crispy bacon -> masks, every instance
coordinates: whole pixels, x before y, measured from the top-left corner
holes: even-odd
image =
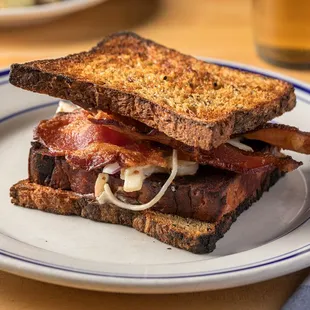
[[[299,153],[310,154],[310,133],[300,131],[300,130],[294,127],[289,126],[280,124],[267,123],[263,126],[259,128],[254,131],[249,132],[243,135],[245,138],[263,141],[272,145],[277,146],[283,149],[295,151]]]
[[[103,125],[118,132],[127,134],[131,137],[140,140],[154,141],[162,144],[171,146],[177,149],[182,143],[162,133],[157,130],[150,127],[138,121],[123,116],[111,114],[102,111],[98,111],[96,115],[89,115],[88,118],[92,123]]]
[[[200,152],[197,156],[197,161],[206,163],[213,166],[228,170],[234,171],[240,173],[251,173],[270,169],[272,167],[276,167],[282,171],[287,172],[292,171],[298,168],[302,163],[296,161],[289,156],[282,155],[280,152],[276,152],[275,151],[273,155],[270,151],[271,148],[266,148],[265,152],[250,152],[241,150],[229,144],[224,144],[208,152],[204,151]]]
[[[284,156],[280,153],[272,155],[268,149],[265,153],[259,152],[251,152],[243,151],[229,144],[224,144],[210,151],[207,151],[188,146],[174,139],[169,137],[162,133],[138,122],[127,118],[111,115],[101,111],[94,116],[90,115],[89,120],[94,123],[104,125],[116,131],[123,132],[127,132],[130,136],[140,140],[149,140],[158,142],[172,147],[179,150],[182,158],[198,162],[201,164],[206,164],[240,173],[257,172],[255,171],[269,169],[272,167],[277,167],[283,171],[287,172],[296,169],[301,163],[294,160],[288,156]]]
[[[41,121],[35,130],[34,134],[34,138],[48,148],[51,153],[56,156],[65,156],[69,163],[76,167],[89,170],[102,167],[109,163],[117,162],[123,167],[154,165],[162,167],[167,167],[166,152],[170,150],[164,146],[160,147],[152,145],[151,142],[134,139],[128,135],[111,129],[103,125],[91,123],[88,119],[88,113],[84,111],[69,113],[61,113],[49,120]]]
[[[111,128],[114,130],[124,133],[124,132],[132,134],[132,133],[137,132],[143,134],[147,134],[150,132],[154,130],[150,127],[142,123],[131,118],[116,114],[111,114],[107,112],[104,112],[99,110],[96,114],[90,114],[88,115],[88,119],[92,122],[96,124],[101,124]]]
[[[65,156],[69,163],[76,167],[88,170],[102,167],[109,163],[117,162],[123,167],[153,165],[167,167],[166,157],[171,153],[171,149],[166,145],[179,150],[179,158],[193,161],[240,173],[247,173],[270,169],[275,166],[284,171],[290,171],[296,169],[301,163],[294,161],[291,157],[276,153],[272,154],[268,148],[265,152],[251,152],[243,151],[229,144],[224,144],[210,151],[203,150],[188,146],[134,120],[101,112],[94,116],[83,110],[71,113],[60,113],[50,120],[42,121],[35,130],[35,139],[41,142],[54,156]]]

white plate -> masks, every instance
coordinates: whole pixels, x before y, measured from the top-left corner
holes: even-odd
[[[310,203],[307,189],[310,184],[310,170],[309,157],[294,153],[294,157],[304,162],[303,168],[287,175],[246,212],[242,214],[223,239],[218,242],[216,251],[208,255],[197,255],[168,246],[130,228],[109,224],[99,223],[73,216],[62,216],[16,207],[10,204],[9,188],[14,182],[27,177],[27,159],[33,127],[42,119],[52,116],[56,108],[55,99],[17,89],[7,83],[7,72],[2,72],[0,79],[0,94],[1,98],[0,113],[0,198],[0,268],[16,274],[48,282],[77,287],[98,290],[141,293],[164,293],[196,291],[237,286],[260,281],[279,276],[310,266]],[[257,71],[288,80],[295,84],[298,101],[297,108],[277,120],[305,130],[310,130],[309,120],[310,110],[310,87],[304,83],[273,73],[231,63],[216,61],[219,63],[252,71]]]
[[[71,13],[78,11],[107,0],[66,0],[61,2],[43,5],[39,5],[27,7],[23,7],[11,8],[0,9],[0,26],[17,26],[33,24],[40,23],[44,23],[52,19]]]

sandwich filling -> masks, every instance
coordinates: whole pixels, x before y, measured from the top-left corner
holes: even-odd
[[[182,217],[204,221],[211,223],[220,220],[225,213],[233,211],[244,201],[255,194],[269,179],[269,175],[282,175],[278,169],[271,167],[269,171],[264,171],[255,173],[239,174],[205,165],[200,165],[196,175],[177,176],[163,196],[150,210],[161,213],[175,215]],[[108,183],[114,196],[119,200],[131,205],[145,204],[152,200],[161,190],[169,175],[162,173],[153,174],[145,179],[141,191],[127,192],[123,190],[124,182],[120,177],[120,173],[103,175],[102,169],[90,170],[91,171],[73,168],[63,156],[57,157],[51,155],[47,149],[37,142],[33,142],[29,155],[29,179],[32,184],[39,184],[48,188],[65,190],[79,195],[87,200],[93,200],[102,193],[104,184]],[[262,152],[275,152],[276,148],[263,143],[257,143],[256,150],[259,146]],[[101,213],[110,210],[107,203],[101,206]],[[123,214],[120,209],[118,214]]]
[[[162,133],[132,119],[99,111],[95,114],[86,111],[68,102],[60,102],[56,115],[48,120],[41,121],[34,133],[34,139],[46,147],[51,155],[65,157],[66,161],[75,169],[90,171],[101,168],[103,172],[98,175],[94,191],[96,197],[100,204],[109,202],[122,208],[133,210],[143,210],[151,207],[159,201],[177,176],[195,175],[201,165],[209,165],[239,173],[249,173],[261,171],[267,171],[273,168],[277,168],[284,172],[296,169],[301,163],[278,152],[261,152],[256,146],[257,140],[266,142],[272,145],[305,153],[310,153],[310,135],[288,126],[273,124],[267,124],[263,127],[239,137],[234,137],[226,143],[212,150],[204,150],[186,145],[169,137]],[[108,183],[109,175],[118,175],[123,182],[122,190],[129,193],[141,190],[145,179],[156,173],[170,174],[167,180],[154,198],[142,205],[132,205],[119,200],[114,196]]]

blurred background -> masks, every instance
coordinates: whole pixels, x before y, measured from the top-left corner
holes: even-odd
[[[190,54],[245,63],[279,71],[296,77],[303,78],[309,81],[310,72],[307,68],[310,62],[309,58],[304,60],[305,66],[299,66],[300,71],[282,68],[290,66],[272,60],[278,56],[273,49],[266,52],[269,42],[277,44],[278,33],[274,27],[283,28],[285,34],[289,34],[293,18],[302,24],[293,30],[293,35],[280,39],[291,45],[290,38],[302,33],[301,43],[310,50],[310,1],[306,0],[253,0],[152,0],[129,0],[87,1],[82,5],[83,0],[68,0],[58,3],[37,6],[38,10],[33,7],[19,8],[3,8],[11,3],[18,6],[19,2],[27,2],[31,0],[0,0],[0,48],[0,66],[8,66],[13,62],[19,62],[41,58],[62,56],[66,54],[88,49],[108,34],[115,31],[130,30],[166,45]],[[282,69],[264,61],[256,53],[255,40],[261,56],[274,64],[280,65]],[[293,9],[298,3],[301,9],[297,12]],[[289,60],[293,59],[294,55],[289,54]],[[283,8],[289,6],[286,13]],[[285,15],[288,11],[289,20]]]

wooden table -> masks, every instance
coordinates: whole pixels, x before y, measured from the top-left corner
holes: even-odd
[[[54,57],[89,48],[108,33],[128,29],[153,39],[161,43],[191,54],[236,61],[278,71],[303,80],[310,82],[310,72],[289,70],[273,67],[265,63],[256,56],[251,31],[251,0],[147,0],[111,0],[94,8],[67,17],[45,25],[8,29],[0,29],[0,66],[7,66],[12,63],[47,57]],[[93,309],[97,308],[116,309],[180,309],[251,309],[278,309],[310,271],[304,270],[291,275],[254,285],[219,291],[187,294],[152,296],[111,294],[85,291],[45,284],[0,272],[0,310],[53,309]]]

